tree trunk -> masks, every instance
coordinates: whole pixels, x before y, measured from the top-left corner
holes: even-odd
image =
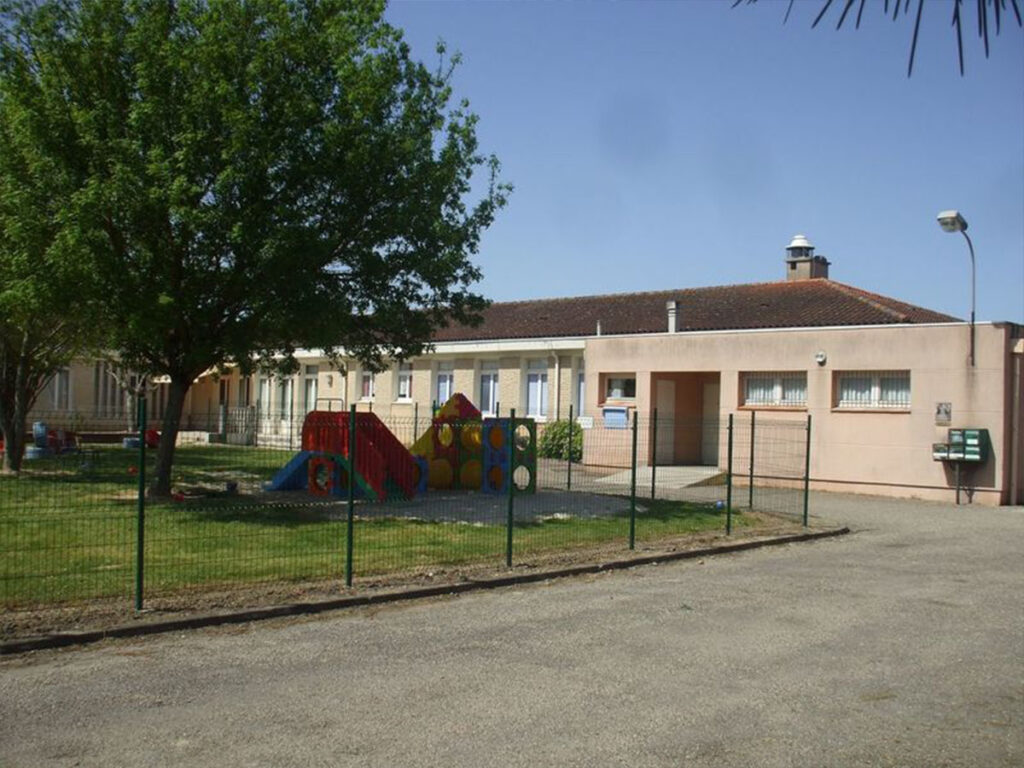
[[[154,480],[149,490],[149,496],[169,496],[171,492],[171,476],[177,437],[180,427],[181,418],[186,395],[192,383],[192,377],[172,376],[163,420],[163,429],[158,449]]]
[[[37,394],[31,387],[30,366],[28,337],[26,333],[22,339],[21,347],[16,353],[17,361],[13,368],[9,368],[12,349],[5,349],[6,364],[3,401],[0,405],[0,427],[3,431],[4,443],[3,463],[0,471],[4,474],[19,474],[22,466],[25,447],[25,421]]]
[[[22,421],[21,429],[17,428],[15,418],[6,416],[8,411],[4,410],[4,416],[0,421],[0,428],[4,442],[3,460],[0,472],[5,475],[17,475],[20,471],[24,448],[24,425]]]

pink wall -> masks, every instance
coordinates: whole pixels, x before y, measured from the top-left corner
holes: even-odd
[[[1015,454],[1020,467],[1024,461],[1024,439],[1018,434],[1015,447],[1011,445],[1012,404],[1022,393],[1012,393],[1013,325],[984,323],[976,327],[976,367],[968,364],[969,330],[964,324],[725,332],[595,337],[586,342],[588,408],[597,406],[599,375],[606,371],[633,371],[637,378],[636,408],[645,417],[653,406],[653,381],[668,372],[720,374],[722,419],[740,407],[740,373],[750,371],[807,371],[807,408],[775,412],[786,419],[813,417],[811,473],[813,488],[950,501],[953,497],[952,471],[931,457],[931,443],[946,441],[947,426],[935,424],[935,403],[952,403],[952,427],[984,427],[990,432],[992,454],[985,466],[976,468],[969,480],[975,488],[973,502],[988,504],[1010,503],[1011,456]],[[833,379],[835,372],[851,370],[909,370],[911,381],[911,406],[906,412],[851,412],[833,408]],[[698,377],[683,377],[677,391],[687,409],[694,403],[689,384]],[[819,366],[814,358],[819,351],[826,354],[826,364]],[[759,411],[766,419],[772,410]]]

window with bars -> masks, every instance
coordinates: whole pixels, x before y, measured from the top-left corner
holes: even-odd
[[[835,406],[839,408],[862,409],[891,409],[906,410],[911,407],[910,371],[842,371],[836,373],[835,398]]]
[[[743,406],[807,407],[807,389],[806,372],[790,372],[776,371],[774,372],[746,372],[742,374]]]

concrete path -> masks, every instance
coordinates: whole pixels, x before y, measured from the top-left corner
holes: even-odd
[[[812,507],[819,514],[857,529],[853,536],[804,544],[383,609],[146,639],[6,660],[0,663],[0,766],[614,766],[1021,766],[1024,762],[1024,511],[818,496]]]

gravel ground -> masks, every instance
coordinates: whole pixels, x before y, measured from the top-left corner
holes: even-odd
[[[994,509],[823,495],[813,505],[825,521],[850,524],[857,533],[836,539],[398,606],[28,655],[0,662],[0,766],[480,766],[874,766],[1018,766],[1024,763],[1024,508]]]

